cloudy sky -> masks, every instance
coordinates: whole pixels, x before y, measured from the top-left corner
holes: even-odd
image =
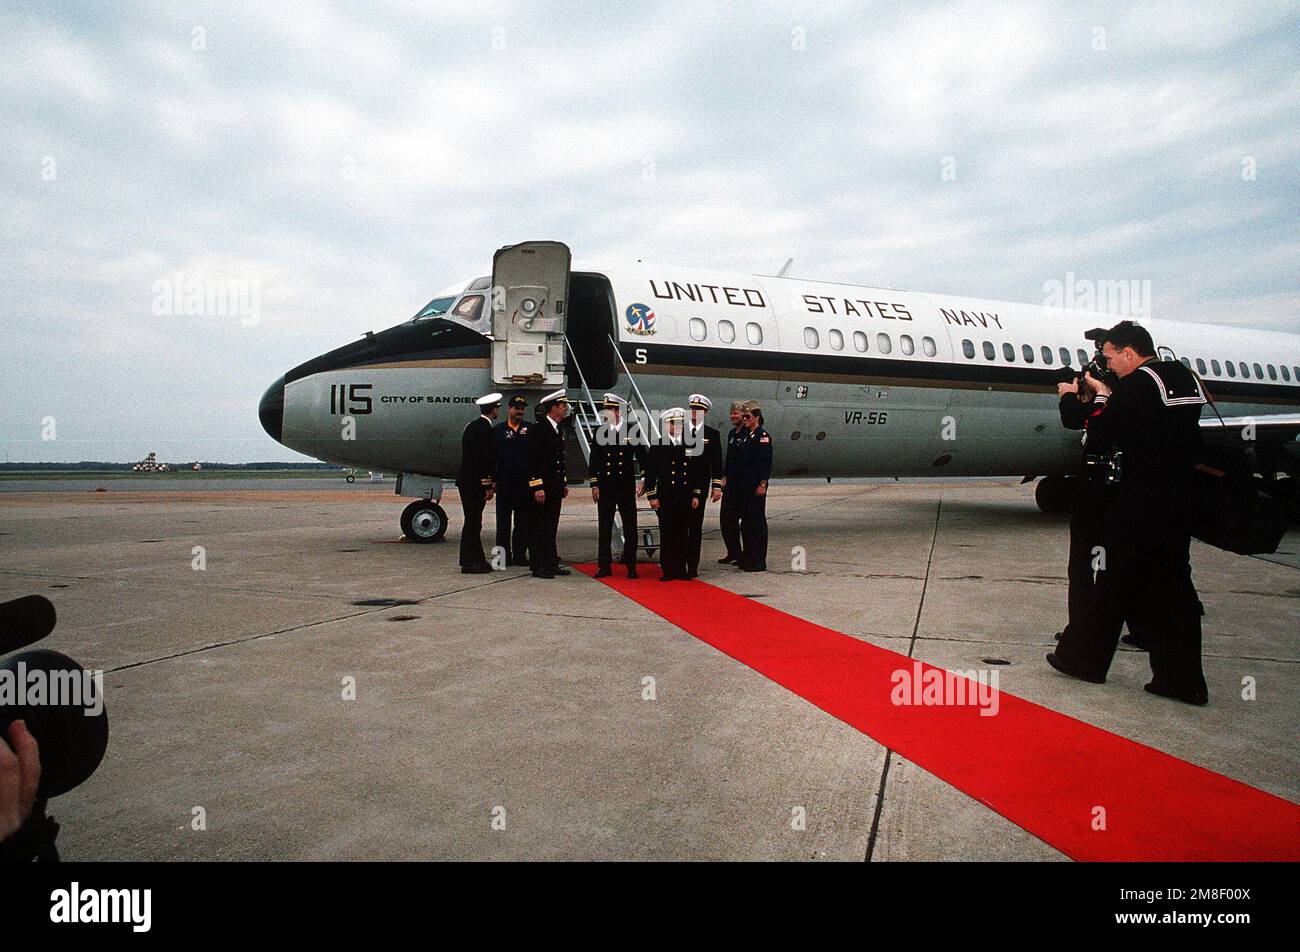
[[[585,263],[630,258],[773,273],[791,256],[798,276],[1033,302],[1070,271],[1080,278],[1150,280],[1156,316],[1300,331],[1300,174],[1300,10],[1295,3],[718,3],[276,3],[7,3],[0,14],[0,214],[3,218],[0,449],[6,460],[136,460],[152,449],[170,461],[295,459],[261,432],[255,405],[270,380],[310,356],[407,317],[452,280],[488,272],[494,248],[525,239],[563,239]],[[259,319],[159,313],[158,289],[179,274],[258,287]],[[51,417],[57,439],[40,438]]]

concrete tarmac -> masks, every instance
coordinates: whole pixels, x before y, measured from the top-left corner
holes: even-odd
[[[400,543],[398,500],[387,485],[329,489],[7,492],[0,496],[0,599],[40,592],[55,601],[61,620],[46,644],[104,671],[112,733],[107,759],[88,783],[52,803],[65,858],[98,860],[277,859],[1064,859],[1057,850],[783,688],[584,575],[538,581],[519,568],[484,576],[460,575],[456,563],[460,513],[453,489],[442,500],[453,520],[447,543]],[[1035,509],[1031,487],[1007,483],[775,485],[769,503],[771,572],[751,575],[720,565],[716,505],[708,511],[703,578],[794,615],[950,669],[999,667],[1002,689],[1300,803],[1300,748],[1297,744],[1300,575],[1292,565],[1236,556],[1193,543],[1193,573],[1206,608],[1205,663],[1212,703],[1198,709],[1145,694],[1146,656],[1122,649],[1104,686],[1087,685],[1057,675],[1042,661],[1064,619],[1066,524]],[[565,559],[595,558],[595,510],[585,489],[575,485],[563,512],[559,549]],[[806,571],[792,571],[790,552],[806,551]],[[656,700],[642,699],[644,677],[655,678]],[[1247,677],[1257,686],[1254,701],[1241,697]],[[791,824],[802,807],[807,829]]]

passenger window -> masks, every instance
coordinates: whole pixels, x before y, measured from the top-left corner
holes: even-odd
[[[1009,343],[1005,343],[1002,345],[1003,359],[1009,362],[1014,362],[1015,358],[1015,354],[1014,347]]]
[[[1270,364],[1267,367],[1268,374],[1270,379],[1274,381],[1278,380],[1276,369],[1274,365]]]
[[[1231,361],[1227,361],[1225,364],[1228,376],[1235,378],[1237,375],[1235,365]]]
[[[758,346],[762,344],[763,340],[762,328],[757,324],[751,322],[746,325],[747,340],[751,345]]]
[[[1034,352],[1032,346],[1025,343],[1022,347],[1022,355],[1025,362],[1029,364],[1034,363],[1035,359]]]
[[[973,342],[968,339],[962,341],[963,354],[968,359],[973,359],[975,356],[975,348]]]
[[[831,348],[836,351],[842,351],[844,348],[844,338],[842,332],[837,329],[831,329],[828,335]]]
[[[883,354],[889,354],[892,350],[892,342],[889,336],[884,333],[878,333],[877,340],[878,350]]]
[[[865,332],[859,331],[853,332],[853,340],[855,348],[860,352],[866,353],[868,349],[868,338]]]
[[[1089,362],[1089,358],[1086,352],[1082,349],[1078,349],[1077,354],[1080,368],[1086,367]]]
[[[805,346],[810,349],[817,349],[819,345],[819,335],[816,329],[812,327],[805,327],[804,332],[804,336]]]
[[[1284,381],[1290,382],[1290,375],[1288,369],[1284,364],[1280,368],[1281,374]]]
[[[926,357],[935,357],[937,354],[937,345],[933,338],[927,336],[922,339],[923,351]]]
[[[1071,357],[1068,348],[1062,347],[1059,350],[1062,365],[1068,367],[1071,365]]]
[[[1221,368],[1219,363],[1216,359],[1212,359],[1211,364],[1213,375],[1217,376],[1221,376]]]
[[[1206,364],[1202,358],[1197,358],[1196,361],[1197,369],[1200,375],[1204,376],[1207,372]]]
[[[1239,362],[1239,366],[1242,378],[1249,378],[1250,374],[1247,364],[1244,362]]]
[[[706,336],[706,326],[704,321],[699,318],[691,318],[688,325],[691,337],[697,341],[703,341]]]
[[[1045,345],[1041,347],[1041,353],[1044,364],[1049,366],[1053,364],[1054,360],[1054,355],[1052,349]]]
[[[733,343],[736,337],[734,325],[730,320],[720,320],[718,327],[719,339],[724,343]]]
[[[995,359],[995,351],[992,343],[988,341],[983,341],[982,346],[984,355],[987,360],[991,360]]]
[[[1186,367],[1190,370],[1191,368],[1191,363],[1189,359],[1185,357],[1180,358],[1180,362]]]
[[[1255,363],[1251,366],[1253,366],[1254,374],[1256,379],[1260,379],[1262,380],[1264,376],[1262,368],[1259,363]]]
[[[900,344],[903,354],[909,356],[913,355],[915,351],[914,342],[910,335],[901,335],[900,340]]]

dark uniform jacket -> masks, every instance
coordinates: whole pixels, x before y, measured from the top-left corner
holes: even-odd
[[[528,443],[528,434],[534,424],[521,421],[517,428],[511,428],[508,421],[502,421],[494,427],[497,449],[497,480],[527,480],[530,476],[530,459]]]
[[[617,429],[602,425],[593,436],[589,461],[589,481],[591,487],[606,490],[624,490],[635,486],[637,464],[643,471],[646,465],[647,449],[644,445],[630,445],[627,441],[627,425],[625,423]]]
[[[1199,423],[1201,408],[1207,402],[1196,377],[1178,361],[1151,360],[1118,381],[1109,397],[1095,398],[1100,408],[1087,419],[1085,449],[1090,454],[1118,450],[1122,452],[1120,486],[1129,485],[1174,492],[1191,481],[1193,466],[1197,463],[1202,444]]]
[[[702,479],[704,484],[711,489],[722,489],[723,463],[720,432],[707,424],[702,426],[694,438],[695,444],[688,455],[688,466],[691,471],[693,480]]]
[[[703,497],[708,483],[702,468],[692,473],[688,465],[688,456],[685,443],[663,443],[651,446],[648,453],[646,472],[646,495],[648,499],[675,502],[687,501],[692,497]]]
[[[761,483],[770,479],[772,466],[772,450],[770,434],[760,425],[746,436],[741,444],[737,470],[738,481],[748,488],[755,488]]]
[[[497,445],[492,423],[487,417],[481,416],[466,425],[462,437],[462,452],[460,469],[458,473],[457,484],[462,489],[474,486],[487,489],[492,486],[496,467]]]
[[[527,437],[529,450],[529,486],[530,490],[562,488],[566,482],[565,438],[562,427],[556,428],[548,418],[544,417],[531,426]]]
[[[748,429],[742,425],[738,430],[734,427],[728,431],[726,454],[723,469],[723,477],[732,484],[739,476],[739,466],[743,445],[748,436]]]

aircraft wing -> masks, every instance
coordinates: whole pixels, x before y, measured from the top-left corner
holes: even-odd
[[[1294,441],[1300,433],[1300,412],[1251,416],[1226,417],[1221,420],[1216,416],[1205,417],[1199,420],[1203,438],[1211,444],[1240,446],[1243,439],[1278,444]],[[1253,428],[1252,432],[1247,432],[1249,428]]]

